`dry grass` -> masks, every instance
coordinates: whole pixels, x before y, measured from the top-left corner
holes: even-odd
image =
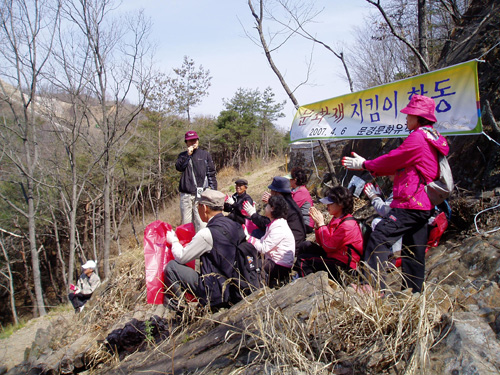
[[[345,288],[337,284],[333,292],[326,290],[322,291],[324,307],[317,312],[312,305],[309,320],[305,321],[286,314],[272,304],[259,305],[252,314],[255,318],[251,324],[247,326],[241,337],[241,345],[248,347],[248,343],[254,343],[250,349],[256,356],[252,363],[260,363],[268,368],[279,369],[274,373],[291,374],[298,370],[308,374],[347,373],[358,373],[379,374],[390,370],[403,374],[421,374],[427,372],[429,361],[429,352],[438,335],[437,328],[441,320],[442,313],[438,306],[443,302],[443,294],[435,292],[439,288],[428,288],[424,294],[400,293],[381,298],[378,291],[361,295],[356,293],[352,287]]]

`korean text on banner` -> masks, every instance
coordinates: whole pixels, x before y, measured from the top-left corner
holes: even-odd
[[[477,60],[468,62],[354,93],[302,106],[298,110],[291,126],[290,137],[292,142],[309,140],[404,137],[409,134],[406,124],[406,115],[399,112],[407,103],[414,94],[429,96],[435,101],[437,122],[434,127],[442,134],[455,135],[478,134],[482,132],[481,116],[479,106],[479,94],[477,74]]]

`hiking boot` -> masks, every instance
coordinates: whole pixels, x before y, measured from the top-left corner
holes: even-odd
[[[182,314],[183,310],[184,312],[185,307],[180,305],[180,303],[178,300],[164,296],[163,302],[163,306],[179,314]]]

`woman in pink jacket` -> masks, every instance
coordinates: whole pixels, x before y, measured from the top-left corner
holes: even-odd
[[[300,252],[297,257],[295,268],[301,276],[322,270],[327,271],[332,278],[341,281],[340,270],[351,273],[357,268],[363,252],[363,240],[361,231],[357,222],[352,216],[354,203],[352,193],[343,186],[337,186],[330,190],[328,196],[319,201],[327,206],[328,213],[333,217],[327,226],[322,213],[314,207],[310,208],[310,213],[315,223],[315,231],[316,243],[306,241],[300,247]]]
[[[309,209],[314,206],[312,198],[306,186],[308,178],[307,174],[305,170],[299,167],[296,167],[291,170],[290,183],[292,193],[292,197],[299,207],[301,211],[305,226],[306,230],[306,234],[312,233],[313,231],[314,222],[309,213]]]
[[[295,251],[295,238],[288,224],[287,220],[288,204],[283,196],[279,195],[274,195],[269,198],[265,208],[265,216],[271,220],[267,226],[264,236],[260,239],[250,236],[247,241],[254,245],[258,252],[265,255],[265,259],[263,268],[266,275],[266,282],[268,286],[272,287],[289,281],[290,272],[294,261]]]
[[[341,164],[348,169],[357,170],[369,170],[374,176],[387,175],[395,175],[394,179],[392,209],[386,217],[377,225],[366,246],[364,259],[370,268],[372,277],[380,280],[380,288],[385,288],[384,275],[385,264],[390,253],[390,248],[399,237],[403,236],[402,263],[403,282],[402,289],[412,288],[413,292],[421,292],[425,274],[425,250],[428,236],[427,229],[427,223],[434,208],[425,191],[425,185],[437,179],[439,174],[438,154],[447,155],[449,151],[448,142],[432,127],[436,121],[434,100],[428,97],[419,95],[413,95],[409,103],[401,112],[407,115],[407,126],[410,131],[409,135],[399,147],[373,160],[366,160],[353,152],[351,157],[344,157]],[[378,279],[375,272],[378,268],[381,274]]]

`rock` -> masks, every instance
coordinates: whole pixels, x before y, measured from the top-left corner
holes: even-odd
[[[444,340],[431,351],[431,373],[440,374],[497,374],[500,367],[500,345],[489,325],[475,313],[456,313],[453,317],[453,321],[450,331]]]
[[[157,349],[149,354],[147,363],[138,360],[140,353],[131,354],[116,369],[110,370],[106,374],[137,374],[163,372],[167,369],[177,374],[194,372],[202,368],[211,369],[205,374],[228,374],[237,368],[241,369],[250,365],[257,354],[241,344],[242,332],[247,332],[248,347],[255,340],[251,333],[253,325],[269,312],[270,305],[285,316],[291,319],[295,318],[305,322],[319,311],[328,307],[324,305],[323,293],[334,293],[333,284],[328,278],[326,272],[318,272],[305,278],[301,278],[277,290],[262,289],[230,308],[215,314],[211,318],[200,320],[191,325],[185,333],[183,342],[174,342],[168,341],[159,345]]]

